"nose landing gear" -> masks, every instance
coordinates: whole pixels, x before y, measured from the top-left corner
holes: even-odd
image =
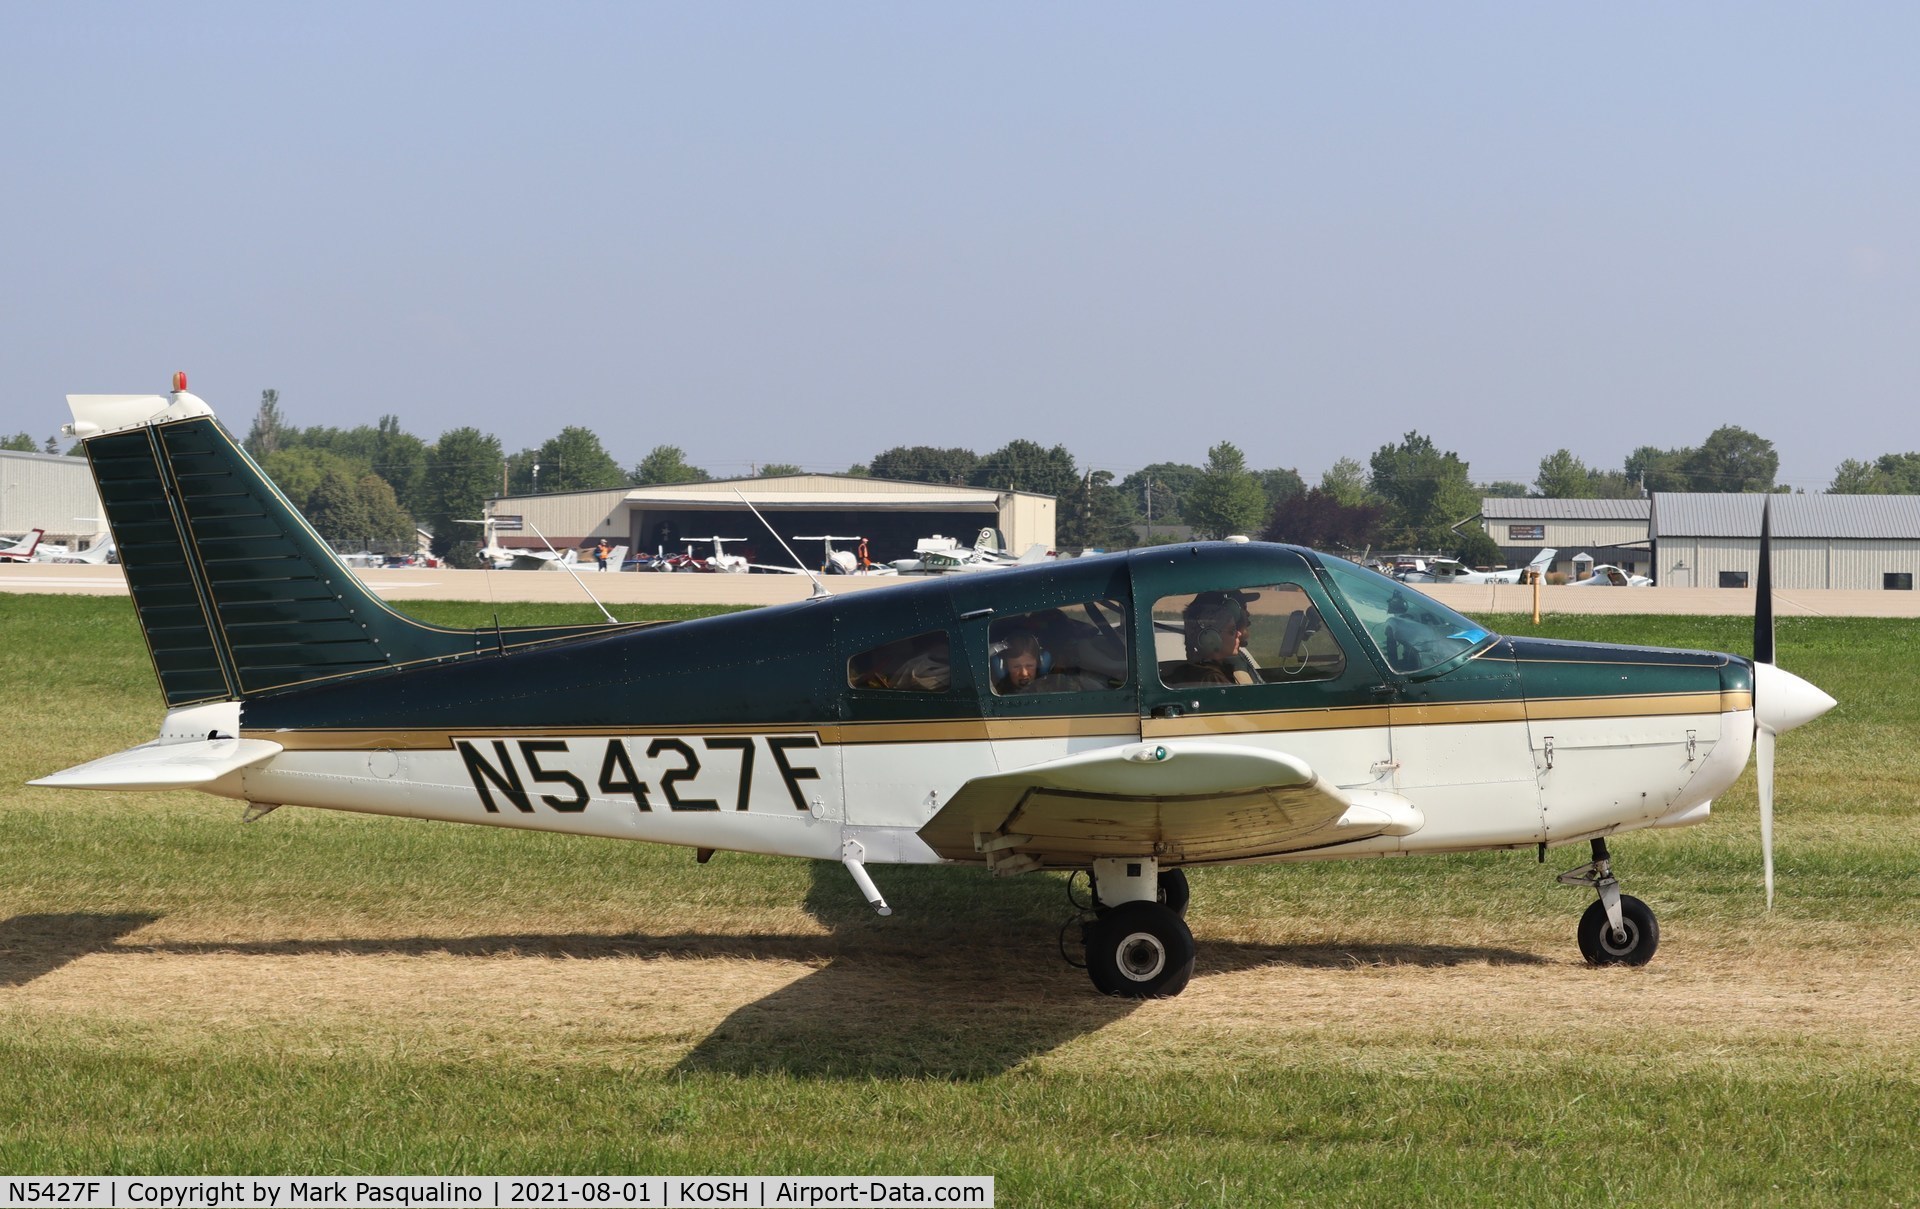
[[[1166,998],[1180,993],[1190,981],[1197,951],[1193,937],[1183,918],[1188,900],[1186,877],[1178,870],[1159,872],[1154,858],[1136,860],[1096,860],[1092,873],[1094,918],[1081,923],[1080,934],[1085,950],[1085,966],[1096,988],[1103,993],[1128,998]]]
[[[1645,965],[1655,954],[1659,941],[1658,922],[1651,909],[1636,897],[1620,894],[1618,881],[1613,875],[1604,838],[1591,840],[1593,861],[1558,877],[1561,884],[1593,886],[1599,897],[1584,913],[1577,928],[1577,941],[1584,957],[1590,965]]]

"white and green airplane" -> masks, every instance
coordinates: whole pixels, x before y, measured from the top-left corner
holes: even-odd
[[[1592,858],[1560,879],[1597,891],[1576,932],[1591,962],[1643,964],[1659,944],[1654,913],[1618,888],[1606,842],[1624,831],[1701,824],[1758,745],[1766,892],[1771,896],[1772,737],[1823,714],[1833,699],[1775,664],[1764,556],[1754,657],[1501,636],[1394,581],[1324,553],[1258,542],[1186,544],[925,581],[684,622],[466,630],[420,624],[363,588],[177,375],[170,395],[69,396],[168,708],[156,740],[35,781],[38,785],[124,790],[195,789],[248,802],[248,814],[293,805],[684,845],[839,861],[882,915],[890,911],[868,867],[893,863],[970,863],[1007,877],[1045,869],[1090,872],[1093,896],[1079,932],[1093,985],[1110,995],[1176,995],[1194,971],[1185,867],[1589,844]]]

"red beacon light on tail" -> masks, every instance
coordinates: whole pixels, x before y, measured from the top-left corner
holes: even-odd
[[[187,391],[187,377],[185,371],[176,371],[172,379],[172,390],[176,393],[181,393]]]

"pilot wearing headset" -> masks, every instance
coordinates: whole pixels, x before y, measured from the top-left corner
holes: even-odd
[[[1252,620],[1247,604],[1258,598],[1257,594],[1215,591],[1198,594],[1182,612],[1187,658],[1186,662],[1168,668],[1162,678],[1170,685],[1216,685],[1257,683],[1240,650]]]

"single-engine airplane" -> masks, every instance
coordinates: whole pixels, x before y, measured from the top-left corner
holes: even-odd
[[[1196,948],[1186,921],[1186,866],[1590,844],[1592,859],[1559,879],[1597,892],[1575,932],[1589,962],[1639,964],[1653,957],[1660,933],[1651,909],[1620,891],[1606,842],[1627,830],[1700,824],[1758,747],[1765,886],[1772,902],[1773,737],[1824,713],[1833,699],[1774,663],[1765,521],[1753,657],[1498,635],[1389,578],[1306,548],[1255,543],[1190,543],[907,584],[690,621],[463,630],[423,624],[396,612],[360,585],[177,374],[171,395],[69,396],[168,708],[156,740],[34,781],[38,785],[124,791],[193,788],[247,802],[246,818],[290,804],[685,845],[841,861],[872,906],[890,913],[868,864],[966,862],[1005,876],[1046,869],[1090,872],[1093,912],[1078,931],[1094,986],[1128,998],[1175,995],[1189,982]]]
[[[1567,586],[1576,587],[1648,587],[1654,584],[1650,577],[1630,574],[1617,565],[1601,564],[1593,567],[1587,576],[1570,582]]]
[[[1529,582],[1529,574],[1545,575],[1550,568],[1557,551],[1553,549],[1543,549],[1527,566],[1488,572],[1474,571],[1457,560],[1449,558],[1428,559],[1426,569],[1410,571],[1395,577],[1408,583],[1467,584],[1517,584]]]

